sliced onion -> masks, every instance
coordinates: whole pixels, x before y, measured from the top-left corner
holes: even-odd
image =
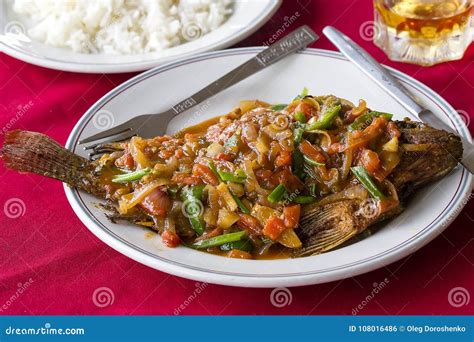
[[[382,146],[382,150],[390,152],[397,152],[398,150],[399,144],[398,137],[393,137],[393,138]]]
[[[152,167],[151,163],[142,151],[146,144],[146,142],[143,138],[135,136],[131,138],[129,146],[130,153],[134,160],[136,164],[138,169],[144,169],[142,168]]]
[[[229,228],[240,219],[239,215],[233,212],[229,211],[225,209],[220,209],[218,213],[218,217],[217,224],[218,227],[223,229],[227,229]]]
[[[261,204],[257,204],[252,207],[251,215],[254,217],[259,221],[262,226],[265,226],[266,223],[269,218],[273,216],[280,216],[280,213],[276,210],[267,206],[259,205]]]
[[[224,146],[221,145],[221,144],[214,142],[210,144],[207,149],[207,156],[211,158],[215,157],[221,153],[225,152],[224,151]]]
[[[342,177],[341,175],[342,180],[346,180],[349,174],[352,164],[353,156],[352,149],[347,149],[344,153],[343,162],[342,173]]]
[[[310,130],[312,131],[307,131],[307,133],[321,134],[324,135],[327,140],[327,143],[324,144],[325,150],[326,151],[328,150],[330,145],[332,145],[332,139],[328,132],[323,130]]]
[[[355,199],[359,199],[363,200],[369,197],[367,190],[361,185],[356,185],[334,194],[327,196],[320,201],[316,202],[317,205],[324,205],[344,200]]]
[[[171,156],[173,157],[170,157],[166,163],[167,164],[155,164],[154,169],[154,170],[158,171],[160,175],[170,175],[174,172],[179,168],[179,164],[178,160],[175,156]]]
[[[159,186],[169,184],[170,180],[169,179],[159,178],[143,186],[139,189],[136,189],[133,193],[127,194],[122,196],[121,200],[119,202],[119,206],[121,213],[125,213],[132,208],[138,204],[149,194],[156,188]]]
[[[247,177],[245,181],[245,187],[247,192],[252,192],[254,191],[262,195],[267,196],[269,193],[269,191],[262,188],[259,184],[255,174],[253,170],[253,166],[254,162],[250,160],[246,160],[243,164],[243,168],[245,173]]]

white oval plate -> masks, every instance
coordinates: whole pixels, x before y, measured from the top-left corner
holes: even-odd
[[[371,271],[400,259],[420,248],[442,232],[459,213],[470,195],[472,176],[459,166],[449,176],[417,193],[404,213],[392,220],[371,236],[349,246],[321,255],[295,259],[260,261],[256,260],[240,260],[211,255],[184,247],[166,248],[158,235],[152,238],[145,238],[147,230],[128,224],[111,224],[96,204],[99,200],[85,193],[65,187],[65,192],[75,212],[86,226],[100,239],[113,248],[136,261],[165,272],[186,278],[220,284],[250,287],[298,286],[332,281]],[[272,103],[280,103],[291,100],[306,85],[312,94],[333,94],[356,102],[361,98],[366,99],[371,108],[395,113],[396,120],[410,115],[400,105],[376,86],[355,67],[338,53],[314,49],[308,49],[276,64],[210,99],[200,106],[174,119],[170,126],[170,134],[178,129],[227,112],[241,100],[257,98]],[[164,111],[256,54],[262,48],[243,48],[203,54],[153,69],[135,77],[110,92],[92,106],[74,128],[67,142],[67,147],[82,156],[87,155],[77,144],[79,140],[99,131],[98,127],[118,124],[138,114]],[[461,134],[470,139],[469,132],[455,110],[431,89],[404,74],[391,69],[395,76],[415,94],[426,107],[434,111]]]
[[[76,53],[69,49],[51,47],[39,42],[31,41],[25,34],[29,25],[12,11],[12,0],[0,1],[0,51],[16,58],[32,64],[59,70],[86,73],[112,73],[129,72],[146,70],[173,60],[200,53],[224,48],[237,43],[250,35],[260,28],[276,11],[281,4],[281,0],[235,0],[232,14],[224,24],[217,29],[197,39],[161,52],[133,55],[122,55],[88,54]]]

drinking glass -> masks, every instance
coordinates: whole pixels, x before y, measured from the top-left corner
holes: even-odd
[[[375,44],[385,51],[391,60],[413,63],[428,66],[442,62],[459,59],[463,57],[465,51],[472,41],[473,37],[472,15],[474,6],[474,0],[374,0],[375,15],[374,38]]]

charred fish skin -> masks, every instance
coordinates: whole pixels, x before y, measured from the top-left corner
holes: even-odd
[[[400,162],[389,178],[397,190],[401,204],[385,213],[381,214],[375,210],[371,210],[366,201],[355,199],[346,200],[320,206],[316,204],[306,206],[303,211],[299,229],[295,231],[303,244],[302,248],[293,255],[297,257],[315,255],[328,251],[340,245],[377,222],[392,218],[401,213],[410,195],[418,189],[443,177],[452,171],[458,164],[462,157],[463,152],[462,143],[459,137],[446,131],[438,130],[419,122],[405,121],[397,121],[396,123],[401,132],[400,143],[417,145],[422,148],[417,151],[404,151]]]
[[[405,198],[418,188],[424,185],[435,181],[443,177],[452,171],[462,159],[463,152],[463,148],[461,140],[458,136],[442,130],[438,130],[420,122],[406,121],[395,122],[401,131],[400,143],[424,146],[417,151],[411,151],[405,150],[400,163],[390,176],[390,179],[399,192],[401,199]]]
[[[59,180],[71,186],[85,191],[99,197],[103,197],[105,193],[103,186],[100,185],[99,178],[95,172],[95,167],[90,161],[71,152],[60,145],[55,141],[42,133],[18,130],[6,132],[4,143],[0,155],[0,159],[2,159],[6,168],[12,169],[22,172],[29,172],[34,173]]]

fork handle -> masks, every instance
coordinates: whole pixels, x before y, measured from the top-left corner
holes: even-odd
[[[204,88],[191,96],[172,107],[176,115],[181,113],[199,104],[223,90],[266,68],[274,63],[295,52],[302,49],[319,39],[319,36],[308,27],[304,25],[273,44],[261,52],[251,59],[239,66]]]

